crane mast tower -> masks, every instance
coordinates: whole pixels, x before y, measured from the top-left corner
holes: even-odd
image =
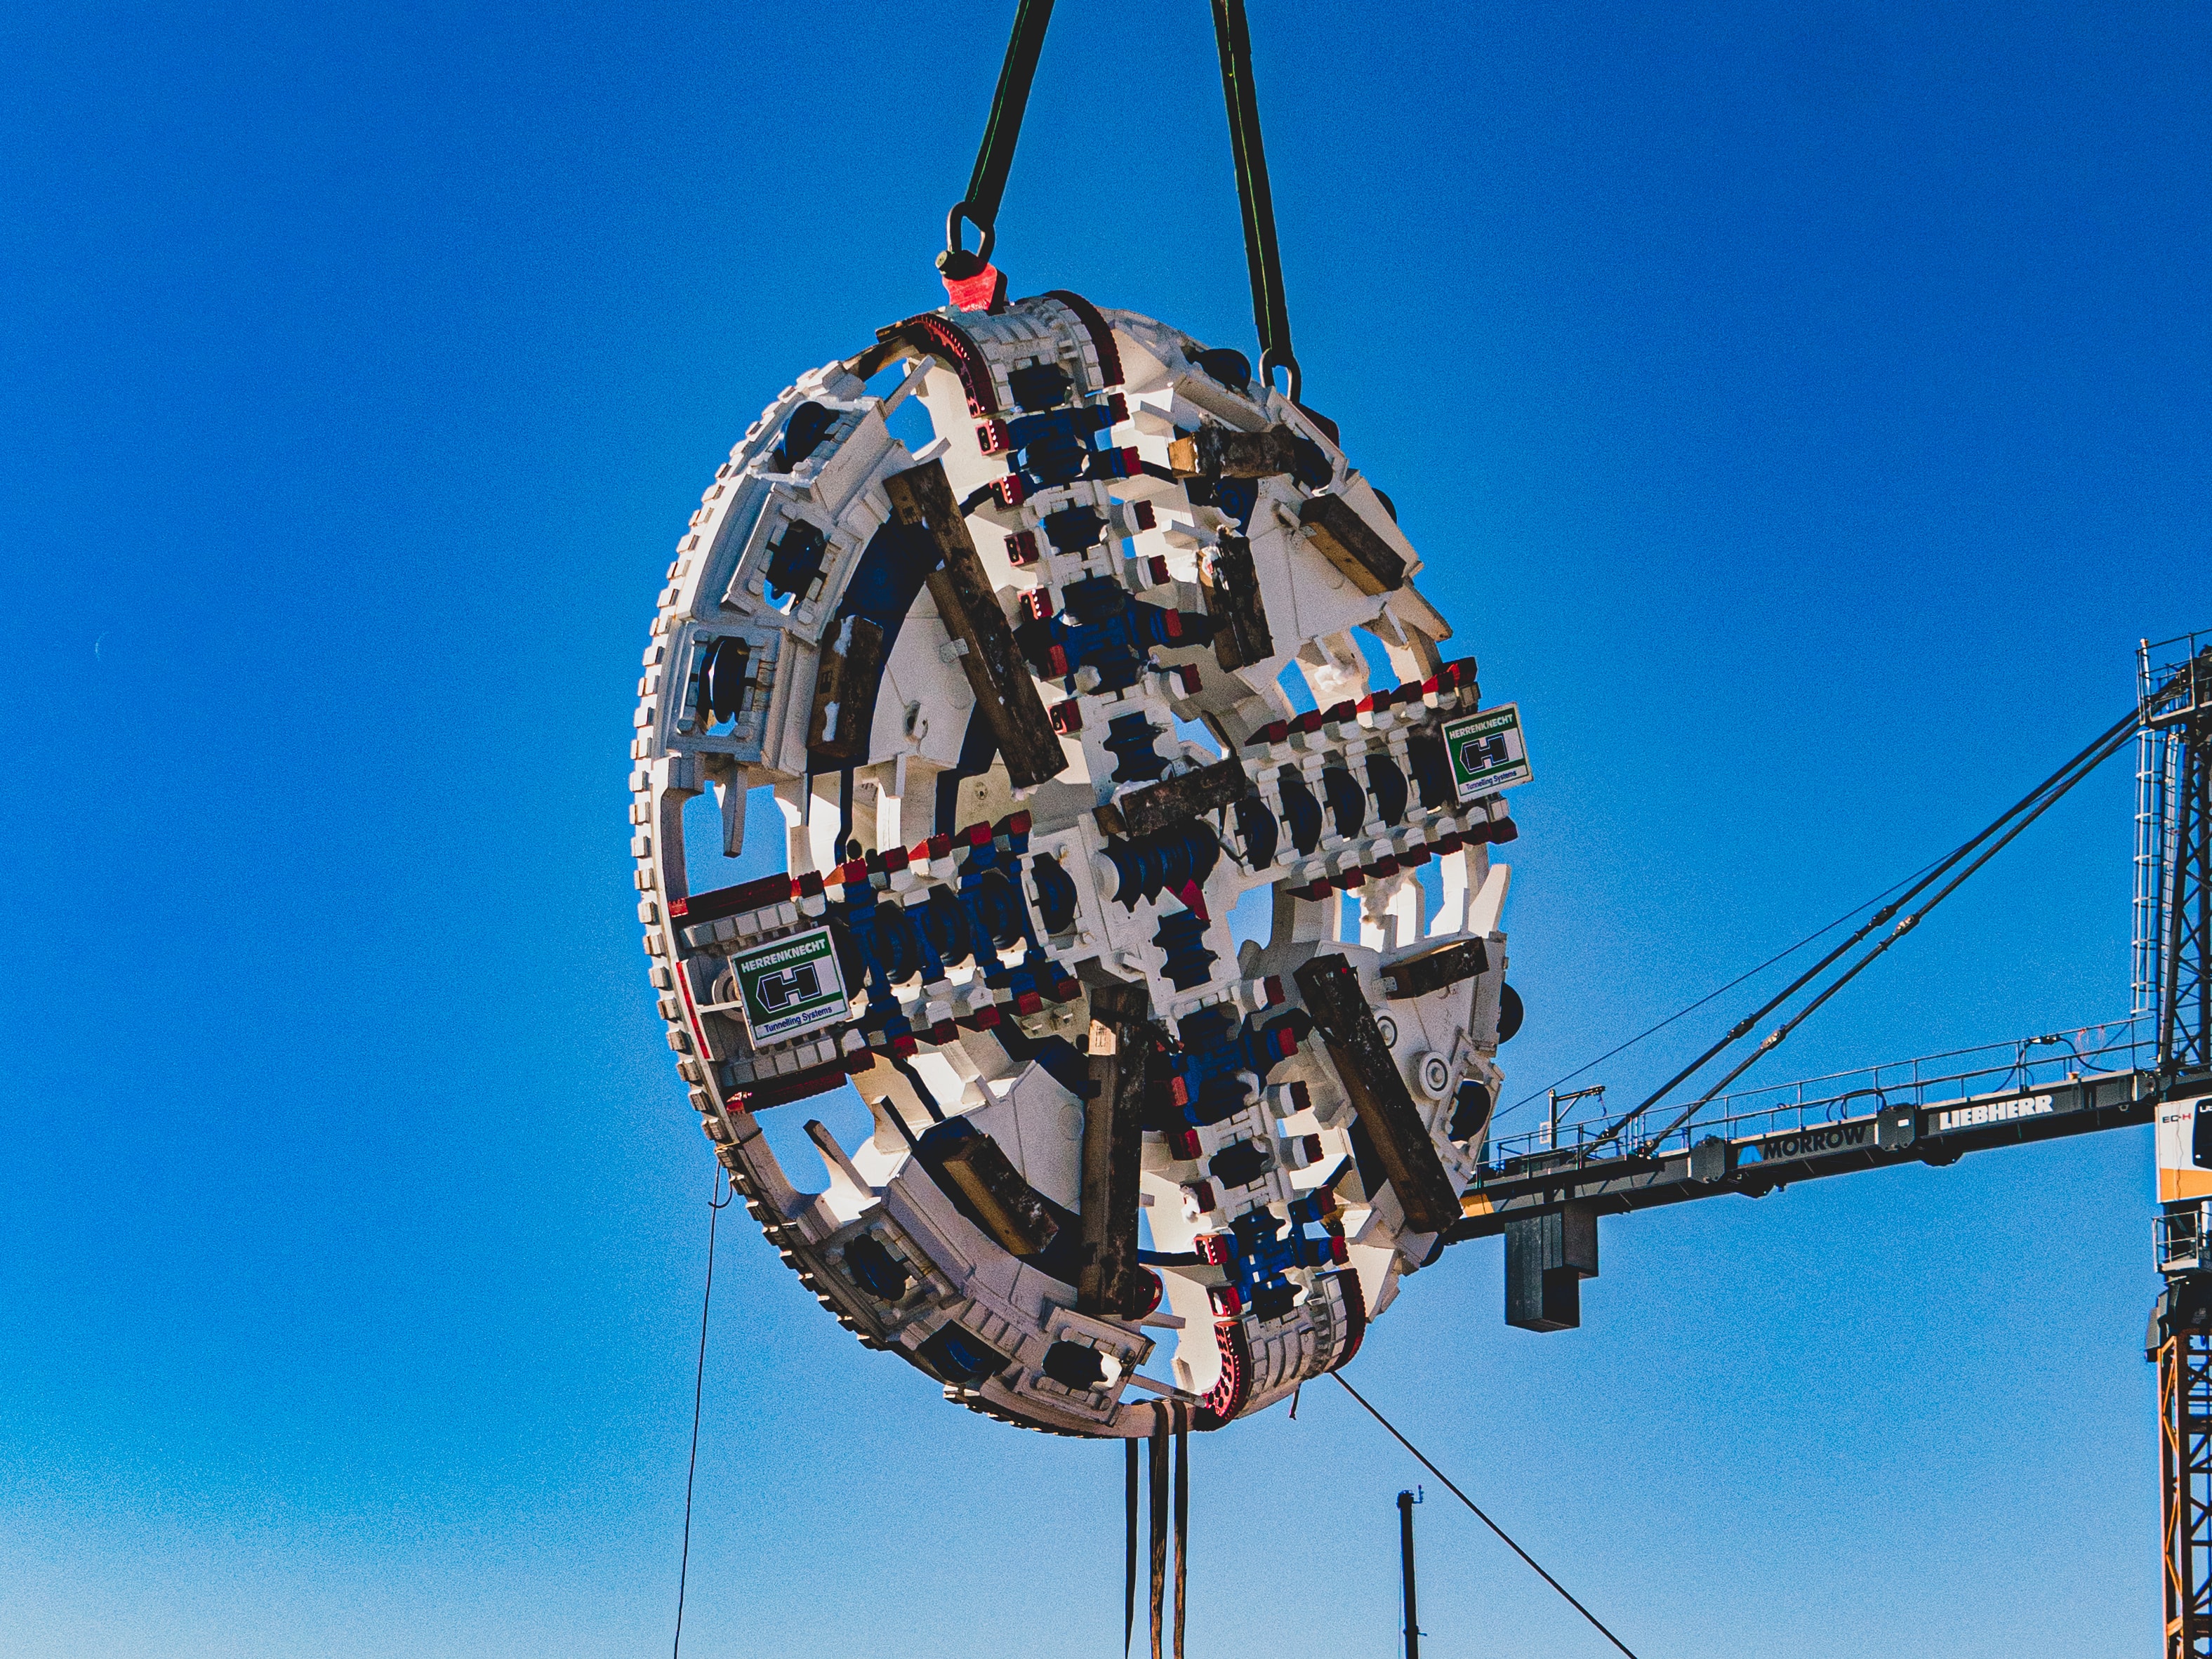
[[[2155,1022],[2157,1073],[2164,1096],[2158,1120],[2159,1208],[2154,1243],[2166,1285],[2154,1306],[2145,1346],[2158,1367],[2165,1652],[2167,1659],[2212,1659],[2212,1111],[2175,1085],[2212,1067],[2212,649],[2193,635],[2138,647],[2140,717],[2134,882],[2133,994],[2135,1013]]]

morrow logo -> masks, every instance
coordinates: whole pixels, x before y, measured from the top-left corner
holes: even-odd
[[[1765,1139],[1760,1145],[1762,1160],[1795,1158],[1873,1145],[1876,1143],[1876,1124],[1873,1119],[1805,1129]]]

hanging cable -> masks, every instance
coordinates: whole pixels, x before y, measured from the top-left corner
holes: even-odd
[[[1941,902],[2106,758],[2124,747],[2132,736],[2132,720],[2075,772],[1917,909],[1905,917],[1893,932],[1816,996],[1814,1000],[1777,1028],[1757,1048],[1659,1133],[1644,1142],[1644,1152],[1660,1144],[1753,1065],[1788,1037],[1795,1029],[1914,927]]]
[[[2113,750],[2105,745],[2124,739],[2133,729],[2138,715],[2131,710],[1982,830],[1929,868],[1896,900],[1882,907],[1850,936],[1690,1063],[1638,1105],[1617,1119],[1580,1151],[1587,1158],[1619,1136],[1646,1110],[1753,1029],[1762,1020],[1889,921],[1919,894],[1968,857],[2057,786],[2062,795],[2079,777],[2068,775],[2094,754],[2100,762]]]
[[[1516,1102],[1496,1115],[1497,1121],[1641,1042],[1802,950],[1858,914],[1935,867],[1932,864],[1902,878],[1760,963],[1595,1058]]]
[[[965,195],[947,213],[946,248],[936,262],[951,290],[955,283],[975,282],[988,271],[995,241],[995,222],[1012,164],[1028,98],[1053,8],[1053,0],[1020,0],[982,140]],[[969,306],[956,289],[954,300],[968,309],[995,309],[1003,303],[1004,277],[997,276],[987,305]],[[972,252],[960,246],[963,220],[977,228],[981,245]]]
[[[1300,401],[1303,379],[1293,351],[1253,72],[1244,0],[1212,0],[1212,9],[1253,295],[1255,318],[1261,347],[1260,374],[1272,389],[1275,368],[1288,370],[1290,401]]]
[[[1628,1659],[1637,1659],[1632,1651],[1489,1516],[1433,1462],[1338,1372],[1330,1373],[1352,1398],[1526,1564]]]
[[[709,1249],[695,1383],[695,1407],[686,1488],[682,1553],[679,1568],[679,1590],[672,1659],[679,1659],[682,1626],[688,1577],[688,1555],[703,1396],[703,1371],[714,1263],[719,1214],[733,1198],[733,1193],[719,1200],[710,1194]],[[714,1192],[720,1194],[726,1172],[717,1164]]]
[[[995,246],[995,224],[1052,10],[1052,0],[1020,0],[982,139],[966,193],[947,213],[945,248],[936,262],[953,304],[962,309],[995,312],[1005,307],[1005,276],[990,264]],[[1295,404],[1302,397],[1302,374],[1293,351],[1252,65],[1249,28],[1243,0],[1211,0],[1261,353],[1259,374],[1272,388],[1277,368],[1287,372],[1289,397]],[[962,246],[962,223],[975,227],[981,241],[973,252]]]

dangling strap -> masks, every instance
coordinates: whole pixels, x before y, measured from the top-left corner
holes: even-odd
[[[1154,1430],[1148,1442],[1150,1551],[1150,1624],[1152,1659],[1163,1659],[1164,1612],[1167,1559],[1170,1473],[1169,1414],[1165,1405],[1157,1405]]]
[[[1137,1572],[1139,1496],[1139,1491],[1138,1442],[1133,1438],[1125,1439],[1125,1510],[1126,1529],[1125,1579],[1125,1632],[1124,1653],[1127,1659],[1133,1635],[1134,1600]]]
[[[1175,1459],[1173,1480],[1174,1589],[1173,1659],[1183,1659],[1188,1497],[1188,1414],[1187,1406],[1179,1401],[1173,1405]]]

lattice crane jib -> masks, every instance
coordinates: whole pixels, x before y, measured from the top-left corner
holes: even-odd
[[[2135,866],[2134,987],[2136,1010],[2158,1020],[2160,1072],[2167,1077],[2212,1067],[2212,638],[2193,634],[2138,647],[2140,720]]]

